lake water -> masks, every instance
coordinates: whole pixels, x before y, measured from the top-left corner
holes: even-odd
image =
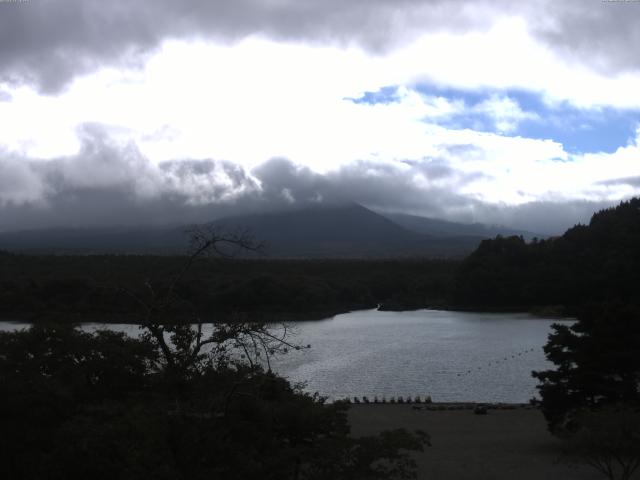
[[[436,401],[526,402],[536,395],[536,380],[531,377],[531,371],[550,368],[542,350],[555,319],[545,319],[526,314],[501,314],[424,310],[405,312],[383,312],[373,310],[348,313],[324,321],[299,323],[296,329],[301,342],[311,344],[312,349],[291,353],[275,362],[275,369],[294,381],[308,381],[307,389],[335,398],[359,396],[378,397],[429,395]]]
[[[551,368],[542,351],[552,323],[572,320],[545,319],[527,314],[504,314],[422,310],[406,312],[386,312],[368,310],[343,314],[321,321],[292,323],[298,343],[311,345],[310,349],[292,352],[271,362],[273,369],[294,382],[307,382],[307,390],[329,396],[333,399],[357,396],[379,397],[429,395],[436,401],[526,402],[536,395],[536,380],[531,377],[531,371]],[[108,325],[112,329],[138,335],[138,327],[130,325]],[[2,322],[0,330],[15,329],[24,324]],[[97,324],[85,324],[87,330],[105,327]]]

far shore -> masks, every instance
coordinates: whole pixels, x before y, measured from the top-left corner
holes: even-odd
[[[537,306],[511,306],[507,307],[495,306],[466,306],[446,304],[432,304],[424,306],[387,304],[380,304],[377,310],[394,312],[424,310],[436,310],[465,312],[488,313],[528,313],[534,316],[545,318],[569,319],[575,316],[574,308],[559,305]]]
[[[353,309],[300,312],[267,312],[263,313],[249,312],[213,312],[210,317],[200,319],[203,324],[249,322],[272,323],[308,321],[316,321],[331,318],[337,315],[359,310],[367,310],[367,308]],[[118,324],[139,325],[143,322],[141,317],[131,313],[113,314],[91,314],[69,313],[60,312],[47,315],[42,315],[30,313],[18,313],[8,315],[4,318],[0,317],[0,322],[6,322],[32,324],[45,323],[96,324]],[[181,319],[190,316],[185,314],[184,316],[176,315],[175,323],[184,323]],[[198,323],[191,316],[189,323]],[[167,319],[164,323],[170,324],[173,320]]]
[[[417,306],[385,304],[376,305],[352,305],[334,309],[299,312],[213,312],[209,318],[201,318],[202,323],[219,323],[250,322],[273,323],[316,321],[328,319],[338,315],[359,311],[373,310],[393,312],[400,312],[424,310],[508,314],[527,313],[540,318],[556,318],[560,320],[569,320],[573,318],[572,312],[564,306],[551,306],[511,308],[491,307],[467,307],[447,305],[433,305]],[[47,323],[63,323],[80,324],[91,323],[139,325],[143,319],[134,313],[86,313],[53,312],[47,315],[25,312],[10,313],[4,318],[0,317],[0,322],[9,322],[30,324]],[[178,313],[176,323],[182,323],[181,318]],[[171,323],[170,319],[164,323]]]

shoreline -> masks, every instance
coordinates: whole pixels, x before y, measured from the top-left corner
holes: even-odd
[[[431,305],[419,307],[413,306],[405,308],[387,307],[383,304],[367,306],[361,305],[326,310],[302,312],[266,312],[262,313],[250,312],[217,312],[212,314],[212,318],[201,319],[201,323],[205,324],[250,322],[272,324],[287,322],[314,322],[327,320],[339,315],[371,310],[383,312],[413,312],[422,310],[431,311],[445,311],[466,313],[509,314],[528,314],[541,319],[556,319],[560,321],[576,320],[568,310],[561,313],[556,309],[550,309],[546,307],[530,308],[486,308],[456,307],[448,305]],[[132,313],[113,314],[109,313],[90,314],[55,312],[45,316],[33,313],[12,313],[0,318],[0,322],[30,324],[30,325],[51,323],[74,324],[79,325],[97,323],[108,325],[112,324],[141,325],[140,320]],[[183,324],[187,322],[176,321],[177,324]],[[169,324],[173,322],[168,321],[162,323]],[[194,324],[198,322],[188,322]]]
[[[374,309],[373,305],[371,308],[334,309],[319,311],[311,311],[303,313],[297,312],[268,312],[264,313],[244,312],[214,312],[210,318],[201,319],[202,324],[251,322],[272,324],[286,322],[313,322],[331,318],[337,315],[358,311]],[[96,323],[108,325],[112,324],[135,325],[141,325],[140,321],[135,314],[130,313],[114,314],[109,313],[99,314],[88,314],[57,312],[46,316],[32,313],[10,313],[6,317],[0,316],[0,322],[20,323],[33,325],[51,323],[78,324],[92,324]],[[175,324],[196,324],[196,321],[188,322],[176,321]],[[171,324],[170,320],[162,324]]]
[[[423,401],[419,402],[415,401],[391,402],[382,402],[362,401],[358,402],[341,400],[336,400],[331,403],[344,403],[348,404],[350,408],[355,406],[367,408],[368,407],[408,407],[417,410],[421,409],[427,411],[444,411],[471,410],[477,407],[483,407],[489,410],[514,410],[518,409],[531,410],[540,410],[539,406],[535,404],[522,402],[490,402],[468,401],[449,401],[443,402]]]
[[[457,306],[448,304],[436,305],[431,305],[420,307],[412,306],[404,308],[396,305],[388,306],[383,304],[377,309],[381,311],[396,312],[426,310],[462,312],[491,313],[499,314],[510,313],[526,313],[541,318],[556,318],[560,320],[564,319],[569,320],[574,318],[574,313],[573,308],[559,305],[539,306],[502,307],[496,306]]]

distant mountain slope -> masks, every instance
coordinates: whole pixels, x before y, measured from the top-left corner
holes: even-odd
[[[436,255],[448,256],[467,253],[477,246],[481,238],[441,238],[419,234],[406,229],[385,217],[357,204],[331,207],[322,206],[275,213],[228,218],[215,222],[219,226],[230,229],[248,227],[256,237],[267,243],[267,253],[276,256],[329,256],[334,257],[377,256]]]
[[[522,236],[526,239],[529,240],[535,237],[540,238],[545,238],[546,236],[522,230],[517,230],[495,225],[487,225],[479,223],[468,224],[453,222],[445,220],[426,217],[403,214],[391,213],[382,213],[382,215],[399,225],[413,232],[439,237],[464,236],[469,236],[485,238],[493,238],[498,235],[507,236]]]
[[[615,207],[597,212],[592,217],[589,225],[577,225],[565,232],[562,236],[527,244],[518,237],[507,237],[484,241],[461,265],[455,284],[455,301],[459,306],[514,307],[527,307],[545,305],[581,306],[591,302],[614,301],[640,304],[638,289],[640,282],[640,198],[634,198]]]
[[[274,257],[346,257],[459,256],[469,253],[479,244],[481,237],[465,236],[437,236],[423,235],[409,230],[374,212],[356,204],[339,206],[321,206],[273,213],[248,215],[216,220],[212,225],[225,229],[249,229],[256,239],[266,243],[266,255]],[[0,249],[33,252],[82,253],[180,253],[185,251],[188,240],[183,228],[139,228],[65,229],[15,232],[0,234]]]

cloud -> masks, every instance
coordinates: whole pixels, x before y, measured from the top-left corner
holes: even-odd
[[[618,185],[626,185],[637,188],[640,188],[640,176],[631,176],[633,177],[628,177],[612,179],[598,182],[599,185],[611,186]]]
[[[167,39],[205,39],[220,43],[233,43],[250,36],[262,36],[278,41],[345,47],[356,46],[375,54],[382,54],[403,46],[425,34],[483,32],[501,18],[516,17],[525,19],[529,30],[541,41],[575,60],[607,72],[638,71],[640,63],[631,46],[638,44],[640,36],[636,27],[640,8],[632,3],[576,0],[517,2],[502,0],[290,0],[192,0],[181,2],[173,0],[110,0],[33,0],[29,2],[0,2],[0,41],[3,47],[0,51],[0,79],[5,82],[36,84],[41,91],[50,93],[59,92],[76,76],[104,66],[133,66],[141,63]]]
[[[569,200],[549,201],[542,200],[524,203],[520,205],[512,205],[481,203],[477,203],[465,213],[456,218],[460,221],[479,221],[486,224],[503,225],[543,235],[558,235],[563,233],[566,229],[578,224],[588,224],[593,213],[602,209],[611,207],[619,202],[608,200]]]
[[[528,2],[531,10],[536,9],[534,16],[536,22],[532,24],[532,29],[536,35],[555,48],[559,49],[574,61],[587,63],[592,67],[606,74],[617,74],[640,70],[640,58],[631,46],[640,44],[640,31],[637,26],[640,16],[640,3],[611,0],[568,0],[562,1],[546,0],[542,2]]]
[[[285,158],[272,158],[250,170],[226,160],[202,159],[182,159],[153,164],[133,143],[116,140],[108,127],[88,123],[79,132],[81,146],[77,154],[48,160],[31,159],[4,152],[0,156],[0,230],[67,226],[84,227],[101,226],[186,224],[250,212],[273,211],[320,203],[327,204],[357,202],[376,210],[402,212],[466,222],[480,222],[505,225],[543,233],[557,233],[579,221],[587,221],[595,209],[616,203],[599,195],[598,188],[618,188],[618,180],[609,185],[593,185],[595,196],[591,199],[554,198],[511,205],[498,201],[488,201],[468,191],[476,182],[494,181],[485,171],[468,168],[446,156],[409,159],[393,163],[362,159],[321,174]],[[471,166],[479,167],[476,146],[461,143],[448,146],[451,152],[470,155]],[[625,189],[628,197],[634,192]]]
[[[22,159],[13,157],[5,152],[0,152],[0,208],[11,206],[17,206],[29,203],[37,203],[42,200],[46,192],[46,185],[43,178],[33,171],[29,164],[25,163]]]
[[[180,2],[165,0],[32,0],[28,2],[0,2],[0,118],[4,146],[0,153],[0,229],[72,224],[93,225],[203,221],[223,215],[289,207],[312,202],[356,201],[371,207],[467,221],[537,225],[542,232],[584,217],[593,205],[608,205],[638,192],[638,121],[640,62],[630,46],[638,43],[637,21],[640,4],[576,0],[517,2],[502,0],[195,0]]]
[[[103,126],[88,124],[79,131],[81,144],[78,154],[45,160],[20,157],[4,152],[0,156],[0,229],[5,230],[59,226],[74,226],[79,227],[146,224],[189,223],[195,221],[205,221],[232,211],[243,212],[242,205],[236,209],[235,201],[241,196],[247,210],[255,201],[251,194],[257,190],[256,183],[240,167],[224,161],[206,160],[184,160],[154,164],[139,151],[135,144],[117,141],[110,134],[109,129]]]
[[[312,203],[340,203],[356,201],[378,209],[393,207],[406,210],[420,210],[434,215],[449,213],[449,209],[468,201],[453,190],[475,179],[475,175],[455,170],[442,158],[427,158],[393,164],[385,162],[361,161],[324,173],[319,173],[284,158],[273,158],[248,171],[243,167],[228,161],[207,159],[182,159],[155,164],[143,155],[134,144],[115,140],[107,127],[92,124],[83,126],[80,132],[81,146],[77,154],[47,160],[13,157],[7,154],[0,156],[0,223],[3,230],[64,225],[70,226],[125,225],[141,223],[169,223],[210,220],[219,216],[302,206]]]
[[[208,159],[194,160],[168,161],[159,165],[160,172],[164,189],[175,194],[184,195],[186,203],[190,205],[201,205],[221,203],[233,204],[236,200],[245,196],[250,196],[259,190],[258,183],[240,166],[227,161],[215,161]]]
[[[35,83],[45,92],[57,92],[76,75],[91,71],[102,65],[136,63],[140,57],[158,47],[164,40],[174,38],[206,38],[219,42],[234,42],[252,35],[266,36],[275,40],[298,41],[346,46],[356,44],[373,51],[383,51],[418,33],[418,27],[433,30],[445,28],[465,29],[488,22],[471,9],[469,3],[459,9],[446,0],[356,1],[345,2],[338,0],[236,0],[232,2],[196,0],[181,2],[166,0],[114,0],[107,2],[99,0],[34,0],[20,4],[5,1],[0,6],[0,41],[3,47],[0,53],[1,76],[5,81]]]
[[[517,101],[506,96],[491,95],[491,97],[474,106],[473,112],[488,116],[493,123],[495,130],[502,133],[510,133],[516,130],[521,122],[528,120],[538,120],[539,116],[532,112],[526,112],[521,109]]]

